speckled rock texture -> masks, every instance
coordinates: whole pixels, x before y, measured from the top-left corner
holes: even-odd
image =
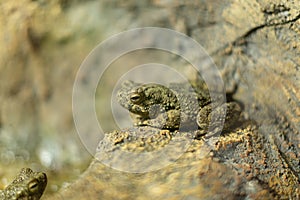
[[[86,197],[100,199],[151,199],[155,198],[162,199],[182,199],[186,198],[199,199],[281,199],[292,198],[296,199],[299,195],[299,179],[281,155],[274,141],[268,141],[260,134],[255,126],[245,122],[241,127],[226,135],[204,141],[200,139],[194,139],[195,134],[190,132],[173,132],[147,127],[133,128],[107,133],[105,137],[99,144],[95,159],[90,166],[77,181],[51,198],[58,199],[82,199]],[[163,157],[158,156],[159,149],[163,151]],[[83,190],[75,196],[74,191]],[[133,153],[132,157],[128,157],[127,153]]]

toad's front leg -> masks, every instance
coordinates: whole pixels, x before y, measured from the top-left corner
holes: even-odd
[[[149,126],[157,128],[164,129],[174,130],[179,128],[180,124],[180,111],[178,110],[167,110],[169,111],[159,113],[156,115],[144,120],[141,120],[137,123],[135,124],[138,126]]]

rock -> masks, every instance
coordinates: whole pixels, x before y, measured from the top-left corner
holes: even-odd
[[[82,199],[86,198],[99,199],[151,199],[155,198],[172,199],[181,199],[185,198],[198,199],[215,199],[226,198],[233,199],[238,198],[265,199],[296,198],[299,193],[299,179],[280,154],[276,145],[268,140],[252,125],[243,125],[245,126],[223,136],[214,139],[212,145],[202,140],[193,139],[193,132],[172,132],[149,127],[131,128],[107,133],[100,143],[94,160],[78,180],[52,198],[57,199]],[[162,158],[158,152],[164,153]],[[74,192],[79,190],[83,192]],[[132,154],[131,158],[128,154]]]

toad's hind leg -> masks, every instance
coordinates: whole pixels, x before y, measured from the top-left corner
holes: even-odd
[[[241,107],[237,103],[233,102],[229,102],[217,107],[213,110],[212,109],[211,104],[206,106],[202,108],[198,114],[197,119],[197,123],[200,128],[201,129],[206,130],[210,129],[211,130],[219,130],[217,131],[225,130],[229,130],[237,121],[240,115],[241,111]]]

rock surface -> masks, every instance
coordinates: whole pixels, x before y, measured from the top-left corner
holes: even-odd
[[[133,128],[107,133],[100,143],[94,160],[78,180],[60,193],[49,199],[82,199],[86,198],[101,199],[151,199],[155,198],[162,199],[218,199],[222,198],[235,199],[297,199],[300,194],[299,179],[281,155],[274,142],[266,139],[257,130],[255,126],[244,124],[241,128],[218,138],[212,138],[207,141],[193,139],[195,135],[190,132],[173,132],[147,127]],[[79,193],[73,191],[83,191]]]

